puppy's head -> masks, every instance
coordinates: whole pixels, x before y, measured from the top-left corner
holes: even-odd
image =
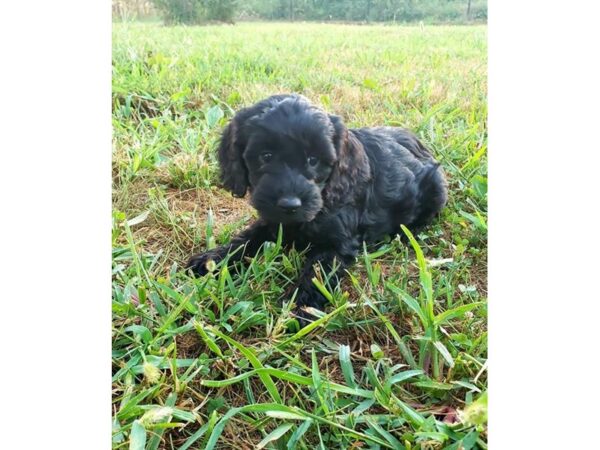
[[[312,221],[323,206],[322,193],[337,164],[342,143],[347,132],[340,119],[330,115],[310,104],[306,98],[296,95],[277,95],[238,112],[223,133],[219,149],[222,184],[235,195],[241,197],[250,189],[252,203],[264,220],[274,223],[300,223]]]

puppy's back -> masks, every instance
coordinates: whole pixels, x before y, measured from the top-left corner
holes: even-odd
[[[395,200],[396,204],[392,207],[395,219],[413,229],[417,229],[429,223],[441,210],[447,202],[447,184],[443,170],[430,151],[411,131],[402,128],[390,127],[370,127],[351,130],[359,139],[363,143],[365,150],[369,156],[372,171],[376,179],[377,196]]]
[[[424,161],[433,160],[433,157],[430,151],[420,141],[414,133],[406,129],[398,127],[371,127],[369,128],[362,128],[362,130],[369,130],[379,135],[384,135],[389,137],[399,144],[407,149],[418,159],[424,162]]]

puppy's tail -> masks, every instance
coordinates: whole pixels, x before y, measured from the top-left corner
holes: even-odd
[[[417,193],[417,213],[412,227],[418,228],[427,224],[438,214],[447,202],[447,184],[439,163],[435,162],[430,162],[423,167],[417,176],[416,181],[418,186]]]

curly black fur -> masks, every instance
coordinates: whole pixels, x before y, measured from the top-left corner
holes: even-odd
[[[327,272],[331,270],[339,275],[354,261],[364,241],[372,243],[399,232],[401,223],[414,230],[427,224],[438,214],[447,201],[447,189],[443,173],[427,148],[409,130],[387,127],[347,129],[340,118],[326,113],[300,95],[275,95],[237,113],[223,133],[218,152],[223,186],[240,198],[250,191],[252,203],[261,218],[233,239],[230,244],[192,257],[187,266],[200,276],[207,272],[206,263],[210,260],[218,262],[230,254],[229,264],[240,261],[243,255],[253,256],[264,242],[276,240],[279,224],[283,225],[284,244],[308,250],[306,263],[297,286],[296,306],[323,307],[325,299],[312,283],[315,263],[319,262]],[[301,318],[307,314],[299,311]]]

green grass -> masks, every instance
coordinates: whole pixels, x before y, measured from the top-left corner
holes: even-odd
[[[487,448],[486,406],[487,402],[487,180],[486,27],[413,27],[300,24],[239,24],[235,26],[169,27],[153,24],[114,24],[113,38],[113,448],[180,449],[216,448],[327,449],[339,448],[448,449]],[[269,243],[249,265],[233,272],[221,265],[209,276],[194,280],[180,270],[189,255],[226,241],[256,215],[248,205],[216,187],[215,144],[220,131],[236,109],[279,92],[298,92],[343,118],[348,126],[399,125],[413,129],[441,161],[449,179],[450,201],[437,222],[406,244],[396,238],[362,254],[341,287],[332,289],[324,274],[316,281],[331,301],[325,315],[313,326],[299,331],[291,315],[292,299],[286,295],[300,269],[303,255],[282,251],[279,243]]]

